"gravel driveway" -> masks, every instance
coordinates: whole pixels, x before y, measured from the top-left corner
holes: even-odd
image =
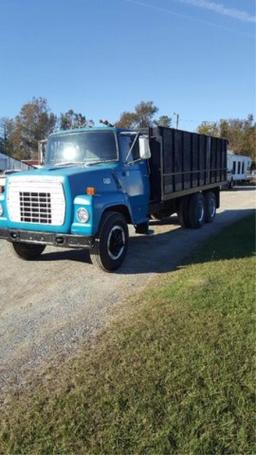
[[[153,223],[150,228],[153,232],[152,236],[135,235],[133,229],[129,230],[131,235],[128,256],[124,265],[118,273],[108,274],[93,268],[90,262],[88,252],[79,250],[67,250],[47,247],[40,260],[33,262],[22,261],[14,255],[9,244],[0,240],[0,383],[0,391],[4,392],[26,383],[27,373],[34,373],[51,359],[72,354],[87,337],[94,336],[107,322],[109,317],[114,313],[115,307],[127,297],[143,289],[155,275],[171,271],[200,243],[226,225],[246,215],[255,207],[255,190],[252,188],[228,192],[221,193],[221,207],[214,223],[197,230],[182,230],[174,217],[164,223]]]

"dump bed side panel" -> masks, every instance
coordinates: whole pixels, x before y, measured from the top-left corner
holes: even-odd
[[[186,192],[213,185],[217,186],[222,182],[226,181],[226,164],[227,142],[226,140],[170,128],[158,127],[150,129],[150,141],[152,157],[150,161],[151,177],[151,185],[152,189],[151,200],[158,201],[180,196]]]

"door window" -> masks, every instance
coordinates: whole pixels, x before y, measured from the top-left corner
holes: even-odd
[[[126,161],[129,151],[132,145],[136,135],[134,134],[120,134],[119,137],[119,145],[123,161]],[[131,154],[130,154],[128,158],[128,162],[132,162],[139,159],[140,158],[139,151],[139,141],[137,140],[133,148],[133,150]]]

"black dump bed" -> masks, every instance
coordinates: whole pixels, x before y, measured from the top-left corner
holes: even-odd
[[[151,174],[151,202],[165,201],[169,199],[205,189],[219,186],[226,181],[227,155],[227,140],[165,127],[149,128],[149,133],[151,152],[151,158],[149,162]]]

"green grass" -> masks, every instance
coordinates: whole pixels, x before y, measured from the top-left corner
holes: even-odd
[[[249,217],[228,228],[204,245],[202,249],[193,256],[193,263],[155,280],[155,285],[123,307],[123,314],[99,339],[94,348],[85,347],[84,353],[75,360],[69,361],[58,370],[49,370],[41,380],[34,384],[30,392],[13,398],[10,406],[1,412],[0,454],[102,454],[121,455],[150,454],[154,455],[185,454],[207,455],[218,454],[256,454],[253,414],[255,410],[255,370],[253,361],[255,341],[254,313],[255,309],[255,262],[252,256],[254,247],[254,227],[253,218]]]

